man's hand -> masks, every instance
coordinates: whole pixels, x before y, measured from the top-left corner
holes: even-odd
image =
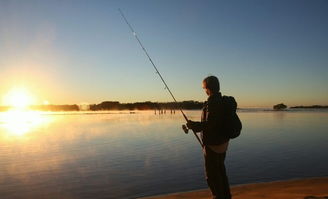
[[[194,130],[196,126],[196,122],[189,120],[188,120],[187,124],[186,124],[188,128]]]

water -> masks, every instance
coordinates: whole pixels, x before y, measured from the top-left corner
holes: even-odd
[[[184,121],[180,114],[154,115],[154,112],[138,112],[134,114],[118,113],[98,114],[6,113],[0,113],[0,194],[2,198],[131,198],[198,189],[207,188],[204,175],[202,151],[192,134],[185,135],[181,129],[181,125]],[[238,112],[243,123],[242,135],[231,142],[226,161],[230,181],[231,185],[307,177],[328,176],[328,129],[328,111],[291,111],[279,112],[246,110]],[[200,111],[190,111],[186,113],[191,119],[198,120],[200,116]]]

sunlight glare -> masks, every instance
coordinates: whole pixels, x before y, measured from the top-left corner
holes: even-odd
[[[0,114],[0,122],[5,129],[7,136],[22,136],[30,132],[34,129],[42,125],[44,125],[50,122],[48,117],[47,117],[40,112],[34,111],[9,110],[11,111],[4,112]]]
[[[34,98],[30,94],[25,88],[14,88],[5,95],[3,99],[4,104],[11,107],[15,109],[26,109],[34,102]]]

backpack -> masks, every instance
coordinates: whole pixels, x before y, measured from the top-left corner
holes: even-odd
[[[232,139],[237,137],[240,135],[242,127],[242,124],[236,112],[237,106],[237,104],[233,96],[223,96],[222,99],[224,114],[224,128],[225,136],[228,138]]]

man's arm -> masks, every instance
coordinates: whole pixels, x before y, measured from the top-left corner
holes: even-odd
[[[203,130],[203,126],[202,122],[199,122],[188,120],[187,124],[186,124],[188,128],[193,130],[195,132],[199,132]]]
[[[208,102],[208,106],[206,120],[201,122],[189,121],[188,121],[187,125],[188,127],[196,132],[205,131],[207,132],[211,130],[211,129],[215,129],[220,123],[222,120],[220,112],[222,111],[221,108],[217,102],[212,100]]]

